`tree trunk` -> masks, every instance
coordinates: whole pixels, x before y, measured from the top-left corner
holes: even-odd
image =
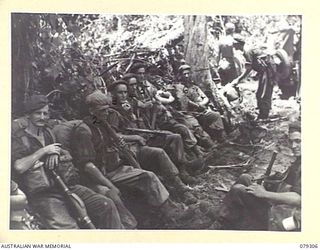
[[[210,71],[209,67],[208,58],[209,48],[207,40],[207,23],[206,16],[202,15],[203,16],[197,15],[199,16],[184,16],[184,24],[185,30],[184,34],[185,52],[185,59],[187,63],[191,66],[192,70],[192,79],[201,89],[206,90],[210,89],[210,84],[212,84],[212,80]]]
[[[31,57],[32,52],[30,47],[34,45],[34,41],[29,38],[33,35],[28,33],[32,28],[31,17],[26,14],[12,14],[12,49],[11,53],[12,57],[12,112],[14,116],[18,116],[22,115],[23,111],[23,102],[27,99],[29,94],[32,87],[32,74]]]

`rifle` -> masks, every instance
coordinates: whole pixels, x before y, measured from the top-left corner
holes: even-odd
[[[129,148],[127,144],[122,137],[119,136],[114,130],[106,119],[100,119],[102,122],[107,131],[107,132],[113,141],[114,145],[118,148],[130,165],[134,167],[134,168],[138,168],[141,169],[141,167],[131,150]]]
[[[79,225],[86,229],[96,229],[96,228],[93,224],[88,216],[85,206],[83,202],[80,198],[79,196],[72,192],[64,182],[60,176],[56,173],[54,169],[49,169],[56,183],[62,190],[72,210],[72,211],[76,217],[77,221],[78,221]]]
[[[126,128],[125,130],[129,132],[136,133],[142,133],[158,135],[168,135],[172,134],[172,133],[168,131],[156,130],[143,129],[137,128]]]
[[[116,62],[112,64],[102,71],[103,72],[98,75],[99,77],[100,75],[100,77],[104,75],[105,73],[109,71],[116,66],[119,62],[117,60]]]
[[[271,171],[277,155],[279,153],[275,151],[274,151],[272,155],[271,159],[264,175],[258,179],[257,180],[257,184],[261,184],[264,179],[270,176]]]

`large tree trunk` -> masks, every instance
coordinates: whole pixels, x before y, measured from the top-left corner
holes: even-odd
[[[232,122],[230,118],[229,112],[226,105],[226,101],[223,97],[218,91],[216,86],[212,79],[208,59],[209,49],[207,39],[207,23],[206,16],[185,16],[184,19],[185,35],[184,33],[185,45],[185,59],[187,63],[191,66],[192,72],[192,79],[207,95],[211,101],[220,113],[224,118],[224,125],[228,131],[232,126]]]
[[[31,24],[30,17],[26,14],[11,14],[12,31],[11,29],[12,35],[12,48],[11,52],[12,62],[12,88],[11,93],[12,97],[12,112],[14,116],[18,116],[22,115],[23,111],[23,103],[29,95],[30,85],[32,84],[31,79],[32,66],[31,65],[31,51],[30,47],[34,41],[31,41],[29,31]]]
[[[33,46],[35,46],[35,36],[37,35],[38,23],[39,19],[37,15],[23,14],[18,14],[16,13],[11,15],[12,31],[11,29],[12,40],[12,48],[11,52],[12,60],[12,91],[11,89],[12,97],[12,112],[14,117],[22,115],[24,111],[23,108],[23,103],[35,89],[33,78],[32,62],[34,55]]]
[[[210,84],[212,84],[212,80],[208,60],[208,51],[209,49],[207,39],[207,23],[206,16],[202,15],[203,16],[184,16],[184,24],[185,30],[184,34],[185,50],[185,59],[187,63],[192,67],[192,79],[198,86],[204,90],[210,89]]]

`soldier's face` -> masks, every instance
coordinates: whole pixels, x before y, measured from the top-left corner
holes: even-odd
[[[47,122],[49,118],[49,106],[47,105],[40,109],[39,109],[28,115],[28,117],[30,121],[34,126],[39,127],[44,127]]]
[[[143,82],[145,79],[145,68],[139,68],[137,71],[137,78],[139,82]]]
[[[118,103],[122,104],[126,102],[128,94],[127,90],[127,86],[123,84],[120,84],[116,86],[115,91],[115,95]]]
[[[109,108],[107,107],[99,109],[95,110],[94,110],[90,113],[93,115],[92,117],[93,121],[92,119],[93,124],[98,124],[102,122],[102,121],[106,121],[108,120],[109,112]]]
[[[188,70],[184,70],[182,73],[182,80],[186,81],[189,80],[190,76],[190,71]]]
[[[297,131],[296,131],[289,133],[289,139],[291,144],[291,148],[294,155],[297,156],[301,156],[301,133]]]
[[[135,78],[130,78],[128,81],[128,91],[131,95],[132,94],[136,91],[137,79]]]

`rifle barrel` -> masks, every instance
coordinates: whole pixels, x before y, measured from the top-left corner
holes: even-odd
[[[135,128],[126,128],[125,130],[129,132],[143,133],[150,134],[168,135],[170,133],[168,132],[156,130],[143,129]]]

